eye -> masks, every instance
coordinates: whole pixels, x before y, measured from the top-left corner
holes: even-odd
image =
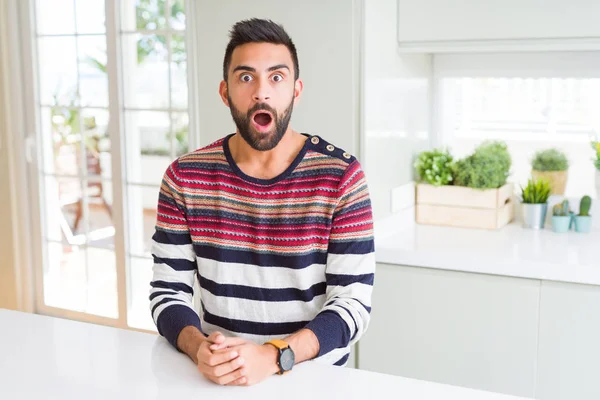
[[[279,74],[274,74],[272,78],[274,82],[280,82],[284,79],[283,75]]]
[[[251,75],[247,74],[243,74],[240,76],[240,80],[243,82],[249,82],[253,79]]]

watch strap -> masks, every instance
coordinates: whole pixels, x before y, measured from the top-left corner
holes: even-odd
[[[264,344],[269,344],[277,348],[278,349],[278,353],[277,364],[279,368],[278,375],[283,375],[290,371],[284,371],[281,365],[281,358],[283,351],[284,350],[289,348],[290,347],[288,343],[282,340],[277,339],[273,339],[273,340],[268,341]]]
[[[285,349],[289,347],[289,344],[286,342],[282,340],[278,339],[274,339],[267,342],[267,343],[272,345],[281,350]]]

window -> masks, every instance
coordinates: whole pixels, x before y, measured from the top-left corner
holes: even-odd
[[[155,330],[148,306],[148,292],[152,269],[150,243],[154,228],[159,187],[163,173],[172,160],[188,151],[188,94],[187,90],[186,11],[185,0],[35,0],[35,37],[37,84],[39,138],[42,156],[39,171],[39,184],[44,201],[38,205],[43,234],[40,249],[43,257],[38,307],[42,312],[101,318],[118,326]],[[116,54],[117,59],[110,70],[108,54]],[[107,34],[107,26],[117,26],[117,35]],[[118,95],[108,93],[111,86],[118,88]],[[124,240],[117,244],[114,236],[118,233]],[[120,132],[110,132],[113,126],[120,126]],[[115,204],[122,209],[115,213]]]
[[[128,241],[127,252],[129,271],[128,325],[138,328],[155,329],[149,312],[148,289],[152,274],[152,260],[150,252],[151,239],[154,229],[159,188],[163,174],[172,160],[188,151],[188,129],[185,30],[186,24],[183,1],[153,0],[139,0],[135,1],[121,1],[121,26],[120,41],[122,53],[122,73],[119,77],[123,92],[124,109],[122,110],[126,176],[125,191]]]
[[[44,223],[42,248],[45,255],[43,274],[43,302],[46,306],[112,318],[118,318],[117,276],[113,237],[115,232],[112,214],[110,153],[111,147],[107,129],[109,119],[108,82],[105,69],[106,61],[106,29],[104,25],[104,1],[62,0],[58,1],[36,0],[36,35],[38,86],[38,112],[41,131],[42,164],[39,181],[45,201],[40,204]]]
[[[437,82],[440,142],[450,147],[455,157],[463,157],[485,139],[502,140],[507,143],[513,160],[512,173],[510,180],[519,184],[525,184],[531,173],[531,161],[536,151],[554,147],[564,151],[570,161],[569,176],[565,196],[578,197],[587,194],[595,197],[595,171],[593,163],[594,151],[589,144],[600,131],[600,121],[597,107],[600,102],[600,56],[593,54],[554,54],[548,53],[543,55],[529,54],[522,55],[440,56],[435,61]]]

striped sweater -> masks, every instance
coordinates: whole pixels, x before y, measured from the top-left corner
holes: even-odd
[[[375,267],[372,211],[366,180],[360,164],[354,157],[333,146],[318,136],[308,136],[303,148],[286,171],[272,179],[259,179],[244,174],[235,164],[228,147],[229,135],[212,144],[176,159],[165,172],[158,200],[157,220],[152,249],[154,264],[150,292],[151,312],[158,330],[175,348],[179,332],[186,326],[195,326],[207,335],[216,330],[258,343],[277,338],[283,338],[303,328],[311,329],[319,340],[320,349],[315,361],[338,365],[346,365],[351,345],[359,340],[369,323]],[[199,287],[200,309],[195,311],[192,300],[195,278]]]

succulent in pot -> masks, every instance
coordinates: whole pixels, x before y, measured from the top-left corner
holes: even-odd
[[[552,211],[552,231],[559,233],[564,233],[568,231],[570,227],[572,218],[572,213],[569,207],[569,201],[566,199],[559,203],[553,206]]]
[[[580,205],[578,214],[574,216],[575,222],[575,230],[578,232],[583,232],[585,233],[591,230],[592,217],[590,213],[592,200],[590,196],[587,195],[582,197],[580,201]]]
[[[550,195],[550,187],[548,181],[544,179],[535,180],[530,178],[526,186],[521,188],[521,197],[523,212],[523,225],[525,228],[536,229],[542,229],[544,228],[548,204],[547,202]]]

